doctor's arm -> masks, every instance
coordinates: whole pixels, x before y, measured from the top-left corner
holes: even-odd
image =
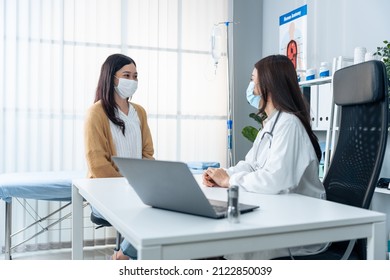
[[[226,188],[230,186],[229,182],[230,174],[234,174],[234,173],[243,171],[250,172],[254,170],[249,161],[248,160],[249,158],[253,158],[253,146],[246,156],[245,160],[241,161],[235,166],[231,167],[226,170],[222,168],[208,168],[203,174],[203,183],[205,186],[212,187],[216,186],[219,187],[226,187]]]

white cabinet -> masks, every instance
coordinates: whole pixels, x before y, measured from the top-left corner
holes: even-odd
[[[375,192],[374,192],[371,204],[371,210],[372,210],[383,213],[387,215],[386,220],[386,231],[388,239],[388,249],[389,259],[390,257],[390,214],[389,216],[390,210],[390,190],[388,189],[376,188]]]

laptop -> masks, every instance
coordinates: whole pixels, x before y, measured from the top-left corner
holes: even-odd
[[[226,217],[227,205],[227,201],[211,200],[207,199],[187,165],[182,162],[151,160],[117,157],[112,157],[118,167],[121,173],[128,181],[144,204],[157,208],[179,212],[218,219]],[[239,203],[239,209],[241,213],[249,212],[259,207],[256,205],[248,205]]]

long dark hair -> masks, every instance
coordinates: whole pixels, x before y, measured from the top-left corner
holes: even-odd
[[[277,110],[293,114],[299,118],[305,129],[311,141],[319,161],[320,161],[322,155],[318,140],[311,128],[310,121],[310,117],[309,104],[304,98],[299,86],[296,72],[292,63],[287,56],[281,55],[272,55],[262,59],[255,64],[258,74],[258,81],[262,96],[263,104],[260,109],[259,113],[263,113],[267,104],[267,100],[270,94],[271,96],[273,104]]]
[[[125,125],[123,121],[119,118],[115,114],[117,107],[114,97],[115,93],[114,86],[114,74],[124,66],[129,64],[133,64],[136,66],[134,60],[129,57],[122,54],[113,54],[108,57],[103,64],[101,68],[100,75],[98,83],[94,102],[101,100],[104,110],[107,116],[113,123],[121,128],[123,134],[125,134]]]

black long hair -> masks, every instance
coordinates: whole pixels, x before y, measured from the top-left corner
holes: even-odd
[[[258,74],[258,81],[262,96],[263,103],[260,109],[259,113],[263,113],[267,104],[268,96],[271,95],[273,104],[277,110],[293,114],[299,118],[305,129],[311,141],[319,161],[320,161],[322,154],[318,141],[318,139],[312,130],[310,122],[310,115],[309,104],[304,98],[299,86],[295,69],[293,63],[289,60],[287,56],[281,55],[272,55],[262,59],[255,64]]]
[[[107,116],[113,123],[121,128],[123,134],[125,134],[125,125],[123,121],[117,117],[115,113],[117,109],[117,106],[114,97],[115,93],[114,84],[114,74],[124,66],[129,64],[133,64],[136,66],[134,60],[127,56],[122,54],[113,54],[108,57],[103,64],[101,68],[100,75],[98,83],[94,102],[101,100],[104,110]]]

